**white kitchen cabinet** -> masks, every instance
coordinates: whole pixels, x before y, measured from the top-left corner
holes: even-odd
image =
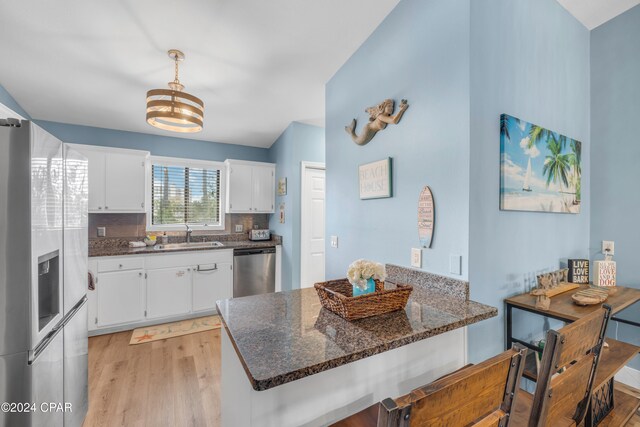
[[[214,310],[216,306],[216,301],[233,297],[233,286],[232,263],[220,263],[218,264],[200,264],[195,267],[193,271],[193,311]]]
[[[271,166],[254,166],[252,173],[253,188],[252,197],[254,211],[262,213],[274,213],[275,193],[275,167]]]
[[[190,267],[172,267],[172,268],[149,270],[147,272],[147,318],[159,318],[189,313],[191,309],[191,285],[192,275]]]
[[[139,321],[144,318],[144,289],[145,279],[143,270],[130,270],[126,271],[120,271],[100,273],[96,285],[96,304],[97,306],[95,324],[100,327],[129,323]]]
[[[105,193],[105,153],[101,151],[89,150],[83,150],[82,154],[86,156],[88,160],[89,197],[88,210],[91,212],[100,212],[104,209]]]
[[[145,208],[145,169],[147,154],[137,154],[114,152],[108,152],[106,158],[106,172],[105,209],[110,212],[114,211],[125,212],[144,212]]]
[[[145,212],[146,166],[149,153],[144,151],[110,148],[82,145],[74,145],[72,146],[88,158],[89,168],[89,213],[110,213]]]
[[[226,160],[227,172],[226,213],[273,213],[275,205],[275,164],[255,162],[232,160]]]
[[[231,298],[233,294],[233,249],[219,249],[203,251],[194,251],[154,254],[89,258],[89,268],[96,277],[96,291],[88,291],[89,323],[88,328],[91,335],[114,332],[144,326],[182,320],[188,318],[216,314],[216,300]]]

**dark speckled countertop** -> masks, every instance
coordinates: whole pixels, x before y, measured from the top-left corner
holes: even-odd
[[[317,292],[312,288],[218,301],[218,309],[241,362],[254,389],[259,391],[268,389],[361,359],[496,316],[497,308],[481,304],[421,283],[413,283],[414,289],[405,309],[379,316],[349,322],[321,307]],[[468,286],[467,282],[453,280]]]
[[[109,242],[101,242],[90,244],[89,249],[89,257],[122,256],[145,254],[172,253],[188,251],[217,250],[244,248],[254,248],[271,247],[282,244],[280,236],[273,236],[272,240],[265,241],[235,240],[224,240],[224,237],[217,239],[213,236],[206,239],[207,241],[218,240],[225,246],[219,247],[200,247],[184,248],[168,250],[158,250],[153,247],[129,248],[128,241],[121,239],[113,239]],[[201,240],[194,238],[193,242],[198,242]]]

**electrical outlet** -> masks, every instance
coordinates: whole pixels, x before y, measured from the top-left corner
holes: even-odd
[[[611,255],[613,256],[615,251],[613,250],[615,249],[614,245],[614,241],[602,241],[602,253],[605,254]]]
[[[106,235],[106,227],[97,227],[97,236],[100,237],[105,237]]]
[[[235,231],[236,233],[240,233],[243,232],[243,225],[241,224],[236,224],[235,227]]]
[[[334,248],[338,248],[338,236],[331,236],[330,243],[331,241],[331,247]]]
[[[460,275],[461,275],[461,256],[452,254],[450,256],[450,268],[449,270],[451,274]]]
[[[419,248],[412,248],[411,251],[411,265],[412,267],[421,268],[422,266],[422,250]]]

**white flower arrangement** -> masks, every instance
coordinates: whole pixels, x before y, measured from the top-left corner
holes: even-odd
[[[386,275],[385,266],[382,264],[362,259],[360,259],[353,262],[349,267],[347,273],[347,278],[351,284],[360,284],[367,281],[370,278],[376,279],[381,281],[385,281]]]

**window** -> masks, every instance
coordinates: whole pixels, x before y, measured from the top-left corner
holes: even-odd
[[[148,221],[150,230],[160,230],[181,229],[185,224],[204,229],[224,229],[224,215],[222,191],[223,191],[224,165],[220,163],[151,157],[151,210]]]

